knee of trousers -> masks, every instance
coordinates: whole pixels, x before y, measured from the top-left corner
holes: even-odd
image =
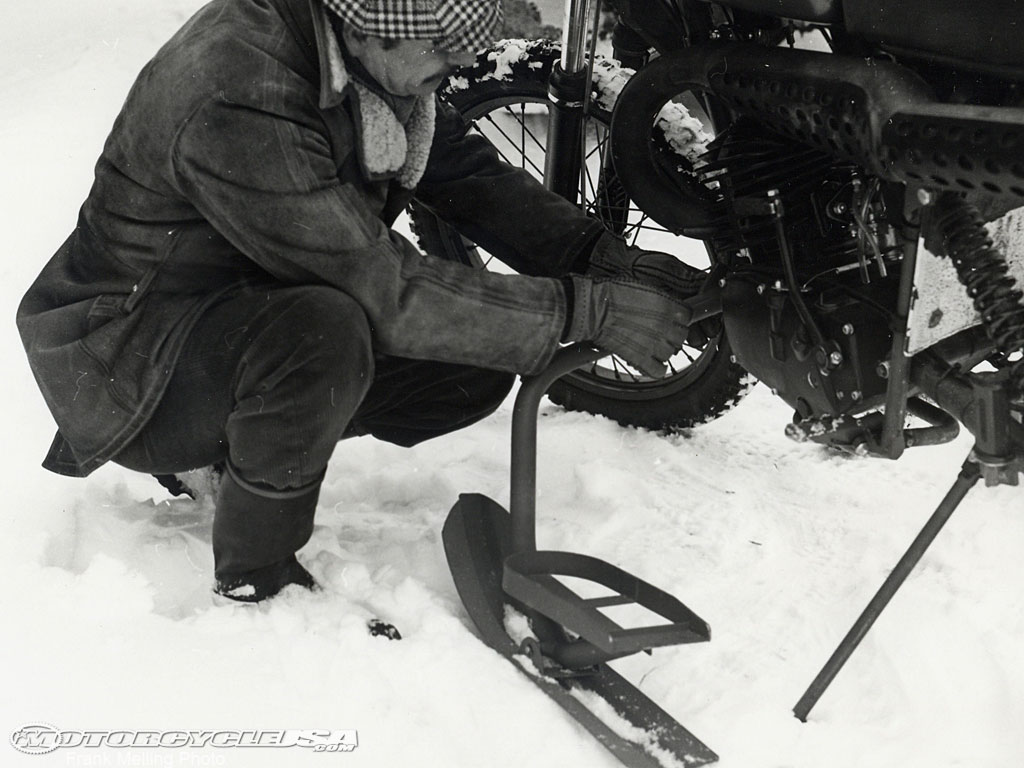
[[[319,286],[282,289],[261,313],[262,317],[254,323],[254,334],[242,359],[237,378],[237,389],[267,391],[290,385],[289,379],[297,377],[308,383],[323,382],[330,389],[353,389],[364,392],[372,379],[374,362],[369,323],[361,307],[350,297],[335,289]]]
[[[329,287],[311,286],[276,290],[265,306],[249,321],[250,340],[237,368],[234,387],[234,407],[226,428],[231,456],[245,475],[247,458],[259,464],[285,462],[294,457],[303,464],[303,476],[326,462],[367,391],[373,378],[374,364],[369,323],[361,307],[347,295]]]

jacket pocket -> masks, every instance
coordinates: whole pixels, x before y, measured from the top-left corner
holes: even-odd
[[[111,319],[122,318],[133,312],[140,302],[148,294],[153,282],[158,275],[163,259],[161,263],[151,266],[133,287],[132,293],[127,295],[121,294],[101,294],[93,302],[87,315],[89,333],[96,330]]]
[[[159,263],[150,267],[143,275],[138,282],[134,285],[132,293],[124,300],[122,307],[123,314],[131,313],[141,301],[148,293],[163,264],[169,252],[169,248]]]

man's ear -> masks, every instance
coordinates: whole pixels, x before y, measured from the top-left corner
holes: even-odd
[[[363,53],[367,43],[368,38],[357,34],[349,24],[345,24],[342,28],[342,41],[347,52],[354,57],[358,59]]]

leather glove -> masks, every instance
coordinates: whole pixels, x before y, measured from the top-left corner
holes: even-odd
[[[661,290],[625,278],[593,279],[572,276],[574,295],[573,312],[565,340],[590,342],[608,352],[619,356],[646,375],[656,378],[663,377],[666,372],[665,362],[681,348],[687,335],[691,310],[677,299]]]
[[[594,278],[613,277],[627,277],[645,284],[663,289],[680,296],[689,297],[700,291],[706,276],[703,272],[682,262],[670,254],[653,251],[646,251],[634,246],[629,246],[607,231],[599,237],[592,250],[585,274]]]

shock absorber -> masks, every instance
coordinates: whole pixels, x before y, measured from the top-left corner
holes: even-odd
[[[1006,258],[994,245],[984,226],[984,222],[977,208],[960,195],[946,192],[940,195],[933,206],[934,224],[944,253],[950,257],[956,269],[960,281],[966,288],[988,334],[1001,354],[1007,357],[1024,350],[1024,296],[1014,276],[1009,274]],[[1010,379],[1013,389],[1018,395],[1024,392],[1024,355],[1010,366]]]

